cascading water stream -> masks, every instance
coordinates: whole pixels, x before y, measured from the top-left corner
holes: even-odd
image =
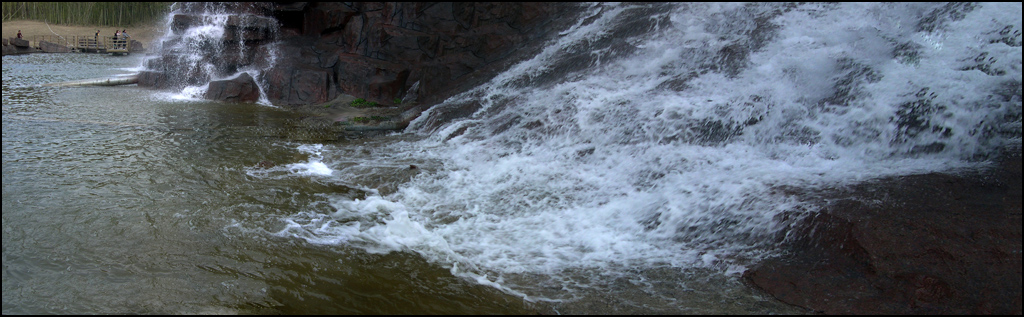
[[[167,17],[167,33],[157,44],[155,50],[160,56],[148,58],[144,63],[144,70],[162,73],[166,81],[162,86],[178,93],[177,98],[202,99],[211,81],[231,79],[245,73],[254,78],[260,92],[259,104],[271,105],[261,84],[262,72],[275,66],[277,52],[276,36],[278,29],[278,22],[272,18],[255,14],[260,9],[250,3],[200,3],[176,3]]]
[[[413,251],[459,275],[529,297],[536,296],[535,279],[551,279],[541,286],[572,291],[633,274],[639,268],[708,268],[736,273],[776,245],[787,233],[781,214],[815,211],[779,188],[830,188],[884,176],[978,167],[1000,149],[1019,147],[1021,131],[1021,4],[775,4],[624,4],[587,5],[588,14],[535,57],[515,66],[488,83],[434,106],[407,129],[424,139],[386,143],[376,150],[396,162],[415,162],[424,170],[392,192],[371,192],[363,199],[332,197],[333,214],[309,211],[289,216],[278,235],[298,237],[312,243],[358,247],[371,252]],[[317,162],[334,170],[317,175],[354,187],[371,188],[358,173],[383,164],[379,156],[365,159],[330,144],[318,148]],[[467,107],[479,109],[469,116],[452,120],[452,114]]]

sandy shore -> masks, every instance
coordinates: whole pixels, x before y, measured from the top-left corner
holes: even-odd
[[[127,30],[132,39],[142,42],[144,47],[148,49],[153,46],[154,42],[162,37],[166,30],[166,28],[162,21],[157,21],[151,25],[130,27],[126,26],[117,28],[109,26],[72,26],[49,24],[41,21],[27,20],[2,22],[2,34],[3,38],[11,38],[15,37],[20,29],[25,39],[32,40],[34,35],[86,36],[93,35],[99,30],[101,36],[113,36],[116,30]]]

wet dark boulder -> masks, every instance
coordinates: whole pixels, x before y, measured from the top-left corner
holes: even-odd
[[[259,100],[260,96],[259,88],[252,76],[247,73],[243,73],[231,79],[211,81],[207,90],[204,96],[205,99],[232,102],[255,102]]]
[[[823,211],[805,219],[791,235],[785,255],[760,262],[743,275],[747,281],[782,301],[826,314],[1021,314],[1021,227],[1021,157],[1019,149],[1005,157],[1000,164],[986,171],[951,174],[937,173],[886,178],[827,193],[802,194],[817,200],[825,207]]]

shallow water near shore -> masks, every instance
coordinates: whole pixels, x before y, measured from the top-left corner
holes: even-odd
[[[637,276],[655,279],[663,293],[653,297],[635,283],[621,279],[566,303],[531,300],[451,274],[451,268],[424,260],[419,254],[408,252],[368,252],[362,248],[316,244],[279,235],[292,215],[313,211],[332,212],[332,198],[362,199],[369,195],[391,192],[418,173],[435,168],[434,162],[391,158],[375,149],[420,139],[410,135],[395,135],[369,139],[340,139],[330,131],[303,126],[301,115],[275,107],[252,104],[224,104],[178,98],[171,94],[131,86],[62,88],[36,86],[44,83],[116,75],[133,71],[142,56],[117,57],[94,54],[37,54],[3,57],[3,310],[5,314],[182,313],[334,314],[339,313],[462,313],[509,314],[556,313],[791,313],[799,311],[761,297],[732,278],[713,272],[648,272]],[[344,170],[343,158],[355,161],[373,160],[379,164]],[[329,177],[332,169],[349,174],[350,183]],[[340,153],[324,159],[324,146]],[[330,164],[326,174],[320,164]]]

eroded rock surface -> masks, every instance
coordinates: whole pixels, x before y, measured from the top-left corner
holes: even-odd
[[[274,15],[281,23],[281,48],[279,63],[268,72],[267,85],[274,88],[267,95],[274,104],[316,104],[335,99],[338,95],[347,94],[382,103],[404,98],[416,81],[421,103],[434,103],[489,78],[506,65],[501,62],[514,55],[527,42],[542,38],[553,31],[556,20],[566,19],[572,8],[568,4],[511,2],[493,3],[372,3],[313,2],[275,5]]]
[[[757,287],[785,302],[827,314],[1021,314],[1021,157],[1018,149],[989,171],[956,174],[930,174],[888,178],[857,185],[837,192],[819,194],[818,198],[826,208],[823,212],[805,220],[789,245],[787,255],[764,261],[746,272],[744,277]]]
[[[552,34],[573,20],[575,4],[509,2],[489,3],[293,2],[280,3],[244,3],[188,4],[172,17],[171,29],[174,36],[164,42],[162,55],[147,62],[147,70],[140,74],[140,86],[159,88],[180,88],[203,84],[211,78],[224,78],[246,67],[256,67],[264,72],[257,79],[270,101],[276,105],[309,105],[325,103],[343,95],[350,95],[383,104],[397,104],[417,94],[419,104],[433,104],[491,78],[521,54],[527,45]],[[230,12],[222,39],[203,39],[183,46],[180,41],[196,41],[185,35],[191,27],[211,23],[208,12]],[[208,62],[212,67],[193,65],[196,61]],[[186,50],[207,47],[194,52]]]

